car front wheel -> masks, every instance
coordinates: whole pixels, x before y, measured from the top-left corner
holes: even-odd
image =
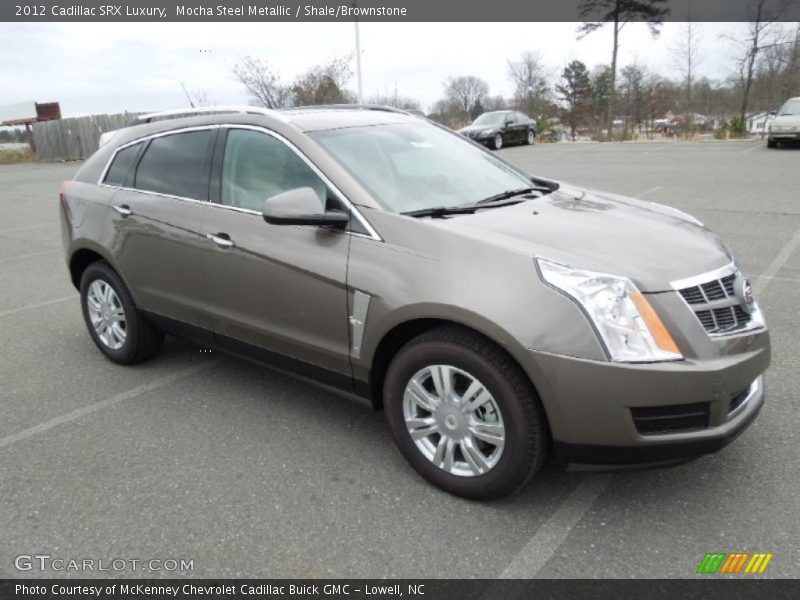
[[[494,137],[492,141],[492,146],[494,150],[500,150],[503,146],[503,139],[502,134],[498,133],[494,136]]]
[[[533,130],[529,130],[527,134],[527,138],[526,139],[527,145],[533,145],[535,142],[535,133]]]
[[[104,261],[98,261],[88,266],[82,275],[80,289],[83,316],[88,330],[96,346],[107,358],[119,364],[132,364],[144,361],[155,355],[160,348],[164,337],[163,333],[146,320],[137,309],[125,284],[109,264]]]
[[[531,383],[513,360],[500,348],[480,335],[459,327],[444,326],[419,336],[402,348],[390,365],[384,383],[384,398],[388,421],[394,438],[405,458],[425,479],[448,492],[464,497],[483,500],[503,497],[521,487],[538,471],[546,456],[548,440],[546,418]]]
[[[767,143],[767,147],[770,148],[777,148],[777,141],[773,140],[772,140],[768,138]]]

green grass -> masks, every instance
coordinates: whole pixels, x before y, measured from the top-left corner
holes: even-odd
[[[35,155],[27,148],[23,149],[16,149],[0,150],[0,164],[14,164],[31,162],[35,162]]]

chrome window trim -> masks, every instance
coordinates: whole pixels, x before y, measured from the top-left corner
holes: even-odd
[[[348,208],[350,212],[368,232],[368,234],[349,231],[350,235],[372,239],[380,242],[384,241],[368,221],[338,187],[333,184],[328,177],[289,140],[281,135],[264,127],[242,124],[229,124],[225,123],[181,128],[148,135],[130,141],[116,148],[107,162],[97,181],[98,186],[153,195],[163,197],[194,202],[214,207],[261,216],[260,212],[249,209],[225,205],[218,203],[134,188],[103,183],[105,178],[118,152],[137,144],[146,142],[152,139],[169,135],[197,131],[222,128],[255,130],[269,135],[283,143],[288,147],[320,177],[326,185],[332,189],[339,200]]]

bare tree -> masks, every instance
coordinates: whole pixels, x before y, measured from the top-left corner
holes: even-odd
[[[795,0],[751,0],[749,7],[749,21],[743,34],[723,36],[737,47],[736,69],[741,87],[741,98],[739,114],[741,126],[745,124],[750,101],[751,93],[759,57],[766,50],[772,48],[781,43],[779,38],[782,31],[777,25]]]
[[[615,91],[620,32],[627,23],[636,20],[648,22],[651,33],[655,38],[659,33],[664,19],[669,13],[669,9],[662,7],[668,0],[581,0],[579,15],[585,22],[578,29],[578,40],[608,24],[612,25],[613,36],[612,57],[610,71],[610,86],[605,118],[605,125],[610,139],[615,99]]]
[[[264,60],[244,55],[232,69],[233,75],[244,87],[250,95],[255,104],[274,109],[284,107],[288,105],[290,95],[289,89],[282,85],[279,76],[271,64]]]
[[[672,55],[675,65],[683,80],[684,84],[686,111],[694,111],[693,90],[697,69],[702,63],[704,58],[700,48],[701,37],[699,25],[689,21],[682,25],[679,39],[668,49]]]
[[[421,106],[418,100],[399,94],[396,86],[392,93],[378,93],[368,98],[367,103],[394,107],[406,110],[411,109],[419,110]]]
[[[545,66],[540,52],[527,51],[522,53],[517,60],[507,60],[508,70],[508,75],[514,86],[514,98],[517,108],[537,117],[543,112],[543,105],[551,100],[552,92],[549,82],[552,77],[550,70]]]
[[[445,103],[449,103],[457,107],[459,111],[466,116],[474,118],[482,106],[482,102],[489,93],[489,85],[483,80],[474,76],[460,76],[455,78],[451,77],[445,80],[444,87]]]
[[[320,65],[316,65],[297,78],[291,87],[292,102],[296,106],[302,106],[324,104],[353,103],[355,99],[354,94],[348,91],[346,87],[353,74],[350,64],[351,60],[349,56],[333,57],[329,62]]]

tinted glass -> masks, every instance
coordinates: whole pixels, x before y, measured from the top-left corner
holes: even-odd
[[[473,123],[473,125],[497,125],[503,123],[507,113],[495,112],[490,113],[485,113],[479,116]]]
[[[228,134],[223,165],[221,191],[221,204],[262,212],[267,198],[289,190],[304,187],[310,187],[316,192],[324,206],[327,193],[326,185],[306,163],[292,150],[280,140],[261,132],[243,129],[231,129]]]
[[[472,204],[484,198],[507,191],[531,186],[531,181],[519,172],[458,136],[421,121],[415,124],[356,127],[314,132],[310,134],[382,204],[394,212],[405,212],[434,207],[450,207]]]
[[[104,182],[110,185],[121,186],[125,185],[128,176],[135,162],[141,148],[141,144],[135,144],[117,152],[117,153],[105,177]]]
[[[207,158],[209,147],[213,132],[209,130],[203,130],[169,135],[156,138],[152,140],[140,162],[136,172],[135,185],[137,189],[202,200],[208,198],[208,185]]]

